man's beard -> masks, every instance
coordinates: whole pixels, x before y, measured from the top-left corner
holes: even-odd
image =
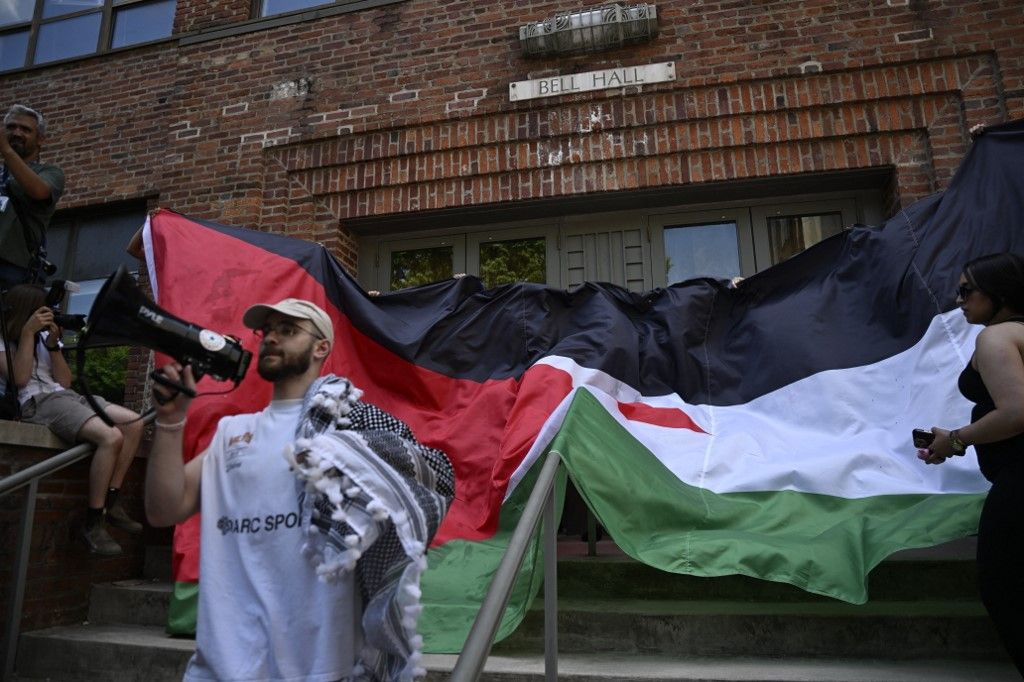
[[[269,354],[265,351],[260,354],[257,369],[260,376],[267,381],[275,382],[287,378],[304,374],[311,366],[313,347],[312,343],[305,351],[292,355],[280,351],[276,353]],[[265,366],[264,360],[270,357],[280,358],[278,364],[274,366]]]

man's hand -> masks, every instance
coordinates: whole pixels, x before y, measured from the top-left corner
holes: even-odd
[[[156,414],[158,419],[166,423],[171,423],[179,421],[185,418],[187,410],[192,398],[183,392],[164,385],[155,380],[153,387]],[[171,382],[181,385],[190,390],[194,396],[196,383],[190,366],[183,366],[178,363],[174,362],[166,365],[157,372]]]

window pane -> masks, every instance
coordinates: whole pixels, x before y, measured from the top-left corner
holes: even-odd
[[[95,299],[106,279],[99,279],[80,281],[76,281],[80,288],[79,291],[70,293],[68,297],[67,310],[68,314],[77,314],[88,315]]]
[[[115,48],[148,41],[170,36],[172,32],[175,9],[175,0],[160,0],[162,1],[133,5],[129,6],[117,11],[115,15],[111,47]]]
[[[487,288],[492,288],[498,285],[515,282],[546,283],[545,238],[534,238],[482,243],[480,249],[480,276]]]
[[[91,8],[97,8],[103,6],[103,0],[44,0],[43,5],[43,19],[85,10]]]
[[[34,0],[0,0],[0,26],[30,21],[32,19],[34,7]]]
[[[46,231],[46,243],[48,260],[58,267],[53,278],[68,279],[70,257],[68,250],[71,228],[71,223],[66,221],[53,221]]]
[[[39,64],[66,58],[97,52],[102,14],[97,12],[91,14],[60,21],[44,24],[40,26],[34,63]]]
[[[730,278],[741,276],[736,222],[726,222],[700,225],[680,226],[667,226],[664,231],[666,262],[664,266],[666,271],[666,282],[670,284],[698,277]]]
[[[329,1],[327,3],[323,0],[264,0],[262,10],[262,16],[266,16],[288,12],[307,8],[320,6],[333,3]]]
[[[840,233],[843,227],[841,212],[824,214],[775,217],[767,219],[772,263],[778,263],[804,250],[828,237]]]
[[[391,268],[390,287],[391,291],[444,280],[453,276],[453,246],[443,246],[433,248],[419,249],[393,252],[391,256]]]
[[[19,68],[25,65],[29,35],[28,31],[17,32],[0,35],[0,70],[5,70]]]
[[[131,211],[84,219],[79,222],[71,279],[78,281],[107,277],[120,265],[124,265],[131,271],[138,270],[139,262],[125,251],[130,239],[143,225],[145,218],[144,211]]]

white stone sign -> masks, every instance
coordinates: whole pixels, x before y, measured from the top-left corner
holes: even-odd
[[[510,101],[518,101],[545,97],[558,96],[589,91],[611,89],[671,81],[676,79],[674,62],[661,63],[555,76],[541,79],[513,82],[509,86]]]

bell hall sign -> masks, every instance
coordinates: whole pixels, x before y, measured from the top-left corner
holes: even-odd
[[[671,81],[676,79],[674,62],[662,63],[562,75],[540,79],[514,82],[509,85],[509,96],[511,101],[517,101],[599,90],[619,88]]]

